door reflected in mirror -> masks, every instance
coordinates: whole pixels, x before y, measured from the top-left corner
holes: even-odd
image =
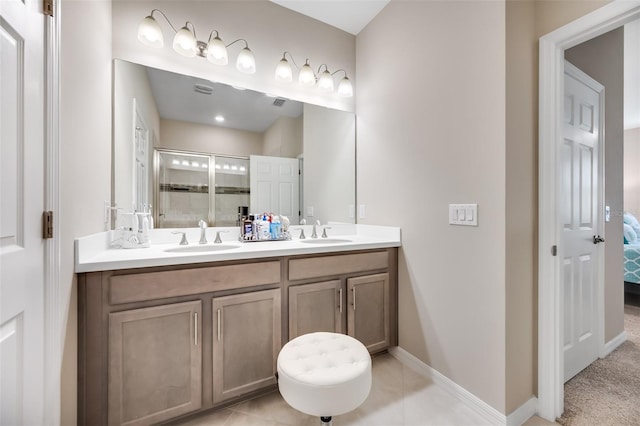
[[[177,74],[115,59],[114,64],[113,204],[126,211],[139,210],[139,206],[152,204],[156,227],[194,227],[200,219],[206,219],[210,226],[235,226],[239,207],[248,206],[249,213],[260,213],[264,210],[287,215],[295,225],[300,219],[355,223],[355,118],[354,114],[241,89],[195,77]],[[257,175],[251,178],[251,156],[272,160],[275,175],[289,173],[286,183],[264,180]],[[142,155],[136,147],[143,138],[148,146]],[[292,165],[297,165],[298,178],[291,180]]]

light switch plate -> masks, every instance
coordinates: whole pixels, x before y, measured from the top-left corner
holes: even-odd
[[[449,224],[455,225],[470,226],[478,226],[478,204],[449,204]]]

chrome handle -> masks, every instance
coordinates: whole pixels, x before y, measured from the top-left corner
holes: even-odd
[[[605,239],[599,235],[594,235],[593,238],[593,244],[596,244],[605,242]]]
[[[218,309],[217,312],[217,340],[220,341],[221,337],[221,309]]]
[[[221,244],[222,242],[220,235],[222,233],[226,233],[229,231],[218,231],[217,230],[216,235],[214,242],[216,244]]]
[[[330,227],[326,226],[323,228],[323,232],[321,237],[324,238],[328,238],[326,231],[328,229],[333,229]]]
[[[342,289],[341,287],[339,290],[339,312],[342,313],[343,309],[342,294],[343,296]]]
[[[354,287],[352,288],[353,298],[353,309],[355,312],[356,308],[356,288]]]
[[[188,242],[186,237],[186,233],[181,231],[173,231],[172,234],[181,234],[181,239],[179,243],[179,245],[188,245]]]
[[[198,314],[199,313],[195,312],[194,317],[194,338],[195,346],[198,346]]]

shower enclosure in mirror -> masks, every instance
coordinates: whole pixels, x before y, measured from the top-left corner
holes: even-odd
[[[249,159],[243,158],[164,150],[155,150],[156,173],[155,182],[157,182],[155,198],[157,202],[157,226],[161,228],[174,227],[197,227],[200,220],[205,220],[209,226],[237,226],[237,214],[240,208],[249,206]]]

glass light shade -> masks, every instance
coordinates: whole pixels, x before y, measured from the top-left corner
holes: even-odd
[[[301,69],[298,78],[298,80],[301,85],[308,86],[313,86],[315,83],[315,76],[309,64],[307,62]]]
[[[183,56],[188,57],[195,57],[197,50],[197,43],[196,39],[191,31],[190,31],[185,24],[176,34],[173,41],[173,49],[178,53]]]
[[[334,89],[334,83],[333,78],[328,70],[325,70],[320,76],[318,82],[318,86],[321,91],[326,92],[332,92]]]
[[[292,70],[290,65],[287,60],[283,57],[278,64],[275,71],[275,77],[276,81],[287,82],[287,83],[292,82]]]
[[[144,44],[151,47],[160,48],[164,47],[163,36],[161,30],[156,20],[150,15],[144,18],[140,23],[138,29],[138,40]]]
[[[228,55],[226,47],[220,38],[216,36],[216,37],[210,39],[207,45],[207,60],[212,63],[218,65],[228,65]]]
[[[248,47],[241,50],[238,56],[236,63],[236,68],[241,72],[248,74],[252,74],[256,72],[256,67],[254,55]]]
[[[340,82],[338,86],[338,94],[343,97],[352,97],[353,95],[353,90],[352,85],[349,79],[345,76]]]

